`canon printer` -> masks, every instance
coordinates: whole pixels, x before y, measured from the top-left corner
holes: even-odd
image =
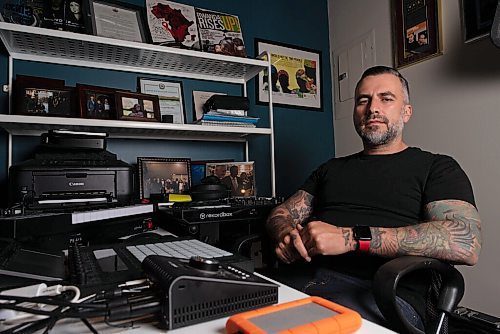
[[[134,191],[134,179],[132,166],[117,159],[116,155],[106,150],[106,134],[102,134],[56,130],[52,130],[42,135],[42,143],[38,148],[34,158],[10,167],[9,172],[9,200],[12,204],[22,204],[30,208],[49,208],[99,205],[103,206],[118,205],[127,205],[132,203]]]

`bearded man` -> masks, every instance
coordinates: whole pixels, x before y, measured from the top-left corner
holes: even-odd
[[[427,152],[415,147],[410,147],[403,141],[403,130],[413,111],[410,101],[408,82],[396,69],[377,65],[365,71],[356,86],[353,119],[355,128],[363,143],[363,151],[352,155],[330,159],[314,171],[296,193],[272,211],[266,223],[269,234],[275,240],[275,251],[278,258],[288,264],[302,262],[300,274],[311,268],[312,278],[299,283],[288,280],[287,283],[311,295],[321,296],[358,311],[365,319],[387,326],[374,300],[371,289],[373,276],[379,267],[390,259],[405,255],[420,255],[458,264],[473,265],[477,263],[482,243],[480,221],[469,179],[456,161],[448,156]],[[425,311],[418,306],[425,305],[425,279],[417,274],[400,287],[398,303],[408,320],[417,328],[423,329]],[[298,271],[291,271],[290,278]]]

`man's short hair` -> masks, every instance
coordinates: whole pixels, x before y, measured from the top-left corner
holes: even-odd
[[[402,76],[400,72],[395,69],[391,67],[385,66],[374,66],[364,71],[356,86],[356,92],[359,86],[359,85],[366,77],[371,76],[375,76],[385,74],[391,74],[395,76],[400,80],[403,90],[405,97],[405,103],[410,103],[409,85],[407,80]]]

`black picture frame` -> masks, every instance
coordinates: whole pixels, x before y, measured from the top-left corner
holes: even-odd
[[[393,39],[394,61],[396,68],[402,68],[441,55],[442,53],[440,5],[440,0],[392,0],[393,26]]]
[[[81,118],[96,119],[107,119],[112,120],[116,119],[115,90],[111,88],[96,86],[77,84],[76,91],[78,97],[80,116]]]
[[[139,194],[140,200],[148,200],[152,195],[185,194],[189,193],[191,186],[191,159],[187,158],[142,157],[137,157],[137,161],[139,184]]]
[[[74,88],[64,86],[64,80],[52,79],[39,77],[23,76],[21,75],[16,77],[14,84],[13,103],[13,113],[20,115],[46,116],[51,117],[78,117],[73,104],[74,98]]]
[[[151,39],[145,16],[144,9],[139,6],[113,0],[85,0],[85,24],[87,28],[87,33],[92,35],[124,40],[134,42],[151,43]],[[96,15],[98,11],[100,15]]]
[[[115,96],[116,114],[118,120],[144,121],[153,122],[160,122],[159,101],[158,96],[154,95],[144,94],[125,91],[116,91]]]
[[[255,42],[256,58],[268,51],[271,55],[272,70],[271,77],[271,82],[273,98],[273,105],[289,108],[293,108],[317,111],[323,111],[322,84],[322,66],[321,61],[322,55],[321,51],[284,43],[255,38]],[[259,75],[256,81],[256,103],[262,105],[267,105],[269,102],[268,71],[262,71]]]
[[[473,42],[489,36],[498,4],[498,0],[461,0],[461,14],[463,38],[465,43]]]

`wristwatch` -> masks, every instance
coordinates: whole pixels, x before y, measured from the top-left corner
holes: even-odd
[[[360,225],[356,225],[356,226],[352,228],[353,232],[353,239],[357,241],[357,250],[361,252],[368,252],[370,248],[372,237],[371,231],[369,226]]]

